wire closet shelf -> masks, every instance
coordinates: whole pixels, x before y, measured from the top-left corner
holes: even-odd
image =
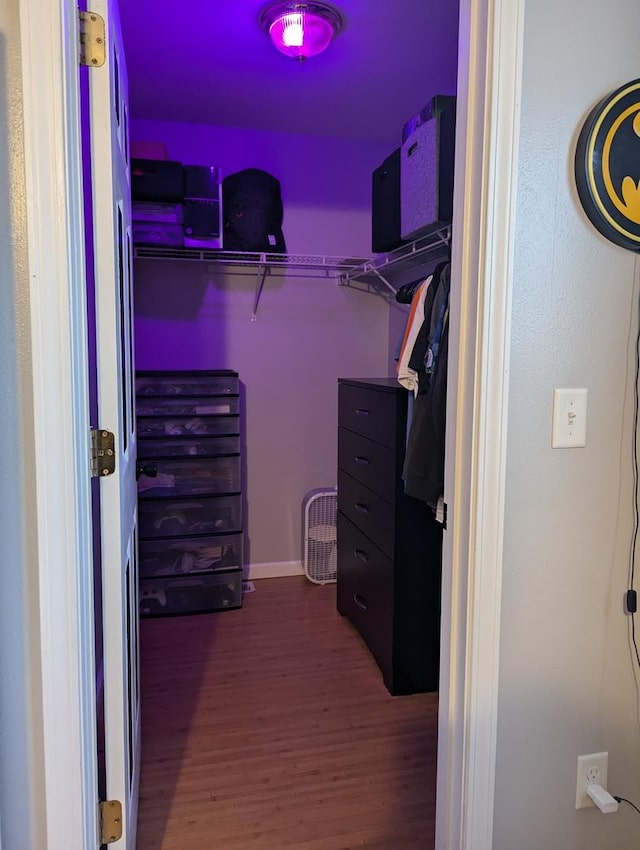
[[[395,295],[396,289],[392,282],[396,274],[423,267],[426,261],[434,257],[443,256],[449,251],[451,240],[451,226],[447,224],[386,254],[377,256],[341,273],[339,282],[344,285],[359,281],[369,281],[376,278],[380,281]]]
[[[208,263],[241,273],[256,272],[256,286],[252,318],[255,322],[266,275],[298,270],[310,275],[334,278],[343,286],[362,284],[368,287],[382,284],[394,295],[397,289],[393,282],[398,276],[414,269],[419,270],[433,256],[444,255],[449,249],[451,234],[450,224],[435,230],[386,254],[368,258],[305,254],[276,254],[264,252],[237,252],[214,249],[157,245],[134,245],[133,256],[138,260],[189,261]]]

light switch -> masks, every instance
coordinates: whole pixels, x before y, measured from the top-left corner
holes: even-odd
[[[579,389],[554,389],[553,410],[552,448],[586,447],[587,389],[581,388]]]

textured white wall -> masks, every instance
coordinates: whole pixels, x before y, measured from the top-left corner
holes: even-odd
[[[574,188],[573,160],[576,138],[584,118],[599,99],[618,86],[637,77],[640,7],[635,0],[566,0],[561,5],[547,0],[527,0],[513,305],[513,328],[510,393],[494,850],[627,850],[638,846],[638,815],[624,805],[616,815],[574,810],[577,755],[609,750],[609,790],[640,803],[640,732],[634,667],[627,639],[628,620],[622,613],[631,529],[631,397],[633,356],[629,340],[630,328],[635,334],[638,293],[636,257],[601,238],[584,216]],[[584,449],[552,450],[549,444],[553,387],[587,387],[589,392],[588,443]]]
[[[27,292],[25,203],[18,7],[16,0],[4,0],[0,5],[0,200],[0,405],[1,460],[0,513],[0,739],[0,836],[5,850],[32,850],[43,847],[43,812],[42,753],[38,730],[42,725],[38,693],[39,669],[33,651],[37,641],[37,566],[34,549],[33,439],[28,335],[29,307]]]
[[[136,329],[136,358],[138,369],[204,369],[231,368],[238,371],[246,393],[246,482],[248,542],[247,561],[252,564],[296,561],[301,559],[301,503],[307,490],[335,485],[337,460],[337,377],[378,377],[388,374],[389,312],[385,299],[338,285],[334,279],[278,274],[266,280],[256,322],[250,322],[257,275],[224,274],[203,264],[137,261],[135,271]],[[134,121],[133,138],[165,142],[170,157],[188,164],[218,164],[225,175],[246,167],[263,167],[281,180],[285,211],[284,228],[289,252],[349,256],[370,255],[370,173],[388,154],[383,146],[345,140],[172,123]]]

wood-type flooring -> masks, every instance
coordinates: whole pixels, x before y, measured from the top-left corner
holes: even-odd
[[[143,620],[141,626],[142,714],[142,763],[137,850],[344,850],[362,847],[379,850],[429,850],[433,849],[437,734],[437,694],[391,697],[384,687],[379,670],[357,632],[335,610],[335,585],[316,586],[300,576],[256,581],[256,592],[244,594],[243,609],[196,616]]]

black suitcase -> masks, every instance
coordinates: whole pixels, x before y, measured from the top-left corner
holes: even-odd
[[[377,254],[391,251],[403,244],[401,236],[400,177],[400,148],[398,148],[373,172],[372,179],[372,251]]]
[[[263,170],[251,168],[229,175],[223,179],[222,187],[223,207],[223,250],[245,252],[286,253],[286,245],[282,229],[283,217],[283,208],[280,183],[276,178]]]

